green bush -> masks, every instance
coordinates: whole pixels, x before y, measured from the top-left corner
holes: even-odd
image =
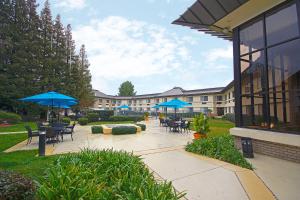
[[[2,111],[0,111],[0,123],[2,122],[6,122],[11,124],[15,124],[19,123],[22,119],[20,115],[13,113]]]
[[[8,171],[1,171],[0,169],[0,199],[7,200],[16,200],[20,199],[21,200],[25,199],[28,200],[35,199],[35,194],[36,188],[32,180],[26,178],[21,175],[14,172]]]
[[[235,123],[235,114],[231,113],[226,113],[228,114],[225,114],[222,118],[228,121]]]
[[[136,124],[136,125],[141,127],[142,131],[145,131],[146,129],[146,125],[144,124]]]
[[[71,120],[69,117],[63,117],[62,120],[63,123],[70,124]]]
[[[88,123],[88,118],[85,118],[83,117],[78,119],[78,123],[81,125],[87,125]]]
[[[114,115],[114,111],[112,110],[103,110],[99,111],[96,111],[100,114],[99,115],[101,121],[108,121],[110,117]]]
[[[228,135],[222,135],[220,136],[209,137],[205,139],[203,139],[193,140],[193,142],[188,144],[185,149],[186,149],[186,151],[195,153],[214,158],[240,166],[245,168],[252,169],[252,165],[244,158],[240,151],[237,150],[234,146],[234,141],[232,136]]]
[[[113,116],[109,118],[109,121],[135,121],[133,122],[143,121],[144,119],[144,117],[142,116]]]
[[[90,113],[87,114],[88,122],[94,122],[99,121],[100,117],[98,113],[92,113],[94,112]]]
[[[38,198],[43,199],[74,199],[139,199],[174,200],[179,199],[185,194],[180,194],[175,191],[170,182],[156,182],[153,176],[140,158],[124,151],[103,150],[99,151],[95,150],[85,150],[80,153],[64,155],[60,156],[58,160],[54,162],[47,171],[46,176],[42,178],[39,190],[38,191]]]
[[[92,133],[95,134],[99,133],[103,133],[103,127],[101,126],[92,126],[91,129]]]
[[[115,135],[131,134],[135,134],[137,132],[137,128],[133,126],[120,126],[116,127],[113,127],[112,130],[112,134]]]

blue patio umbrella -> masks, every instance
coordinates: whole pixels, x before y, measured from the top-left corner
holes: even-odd
[[[158,105],[162,107],[167,107],[174,108],[175,112],[175,118],[176,116],[176,110],[183,107],[190,105],[191,105],[190,103],[183,101],[182,101],[178,99],[174,99],[166,102],[164,102]]]
[[[160,107],[159,105],[158,105],[154,105],[156,106],[151,107],[156,109]]]
[[[127,105],[123,105],[118,107],[120,109],[129,109],[129,106]]]
[[[28,102],[36,103],[42,105],[47,106],[51,106],[53,111],[53,107],[61,107],[59,108],[68,107],[77,104],[77,99],[74,98],[63,94],[52,91],[51,92],[43,93],[27,97],[20,99],[21,101]]]

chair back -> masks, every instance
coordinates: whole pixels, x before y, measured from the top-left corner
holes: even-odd
[[[47,129],[46,127],[46,138],[52,138],[56,136],[55,132],[52,127],[48,127]]]
[[[26,125],[25,128],[27,131],[28,137],[31,137],[32,135],[32,131],[30,127],[31,126]]]

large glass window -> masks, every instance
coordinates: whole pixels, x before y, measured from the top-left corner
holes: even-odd
[[[291,2],[278,9],[269,11],[248,24],[241,27],[239,32],[240,40],[240,56],[240,75],[241,85],[239,98],[241,103],[240,108],[241,112],[237,115],[242,117],[240,126],[255,128],[272,129],[287,132],[293,132],[300,133],[300,58],[299,54],[300,50],[300,42],[298,18],[296,4]]]
[[[264,45],[263,22],[264,21],[260,20],[250,24],[245,28],[240,31],[240,54],[244,54],[263,48]]]
[[[298,20],[296,4],[293,4],[283,9],[277,10],[272,13],[266,17],[266,25],[267,41],[268,45],[272,45],[298,36],[299,34]]]

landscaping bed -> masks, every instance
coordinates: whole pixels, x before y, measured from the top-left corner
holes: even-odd
[[[193,140],[193,142],[192,143],[188,143],[186,147],[185,148],[186,151],[218,159],[236,165],[240,166],[245,168],[252,169],[252,165],[243,157],[242,153],[235,148],[234,143],[233,137],[229,135],[221,135],[217,136],[213,136],[202,139]]]
[[[61,199],[119,199],[146,199],[169,200],[178,199],[183,195],[176,193],[170,182],[156,182],[153,176],[140,158],[130,153],[110,150],[95,151],[91,150],[85,150],[78,154],[74,154],[64,155],[58,158],[46,173],[47,175],[40,182],[40,187],[38,190],[38,196],[42,199],[54,199],[58,197]]]

